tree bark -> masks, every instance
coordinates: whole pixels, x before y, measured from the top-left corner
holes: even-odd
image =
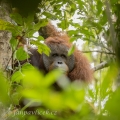
[[[12,36],[10,32],[6,31],[0,30],[0,69],[4,70],[9,69],[10,69],[12,65],[11,62],[10,57],[11,59],[12,52],[9,41],[10,41],[11,37]],[[6,0],[4,0],[0,2],[0,19],[1,19],[11,22],[10,15],[10,5],[6,2],[4,1]]]

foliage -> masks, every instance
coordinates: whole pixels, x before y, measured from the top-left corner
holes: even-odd
[[[10,42],[13,50],[13,59],[18,63],[18,67],[13,69],[14,74],[9,78],[5,78],[1,72],[0,75],[0,98],[1,104],[0,106],[9,107],[10,111],[6,109],[6,113],[1,117],[14,120],[18,119],[23,120],[25,119],[30,120],[44,119],[51,120],[63,120],[67,119],[71,120],[75,119],[76,120],[120,120],[119,110],[120,111],[119,105],[120,97],[119,93],[120,93],[119,83],[120,79],[118,75],[119,75],[119,61],[120,63],[119,54],[119,43],[120,39],[119,30],[120,13],[119,11],[120,1],[118,0],[111,1],[103,0],[68,0],[70,1],[64,0],[46,0],[40,2],[39,7],[40,11],[36,14],[40,21],[37,23],[34,22],[34,14],[27,15],[29,16],[25,18],[20,15],[21,14],[15,13],[11,14],[12,22],[8,22],[0,19],[0,30],[7,30],[12,33],[12,37]],[[40,53],[44,53],[48,56],[50,51],[43,43],[44,40],[42,36],[35,37],[34,34],[42,27],[46,26],[49,20],[58,21],[58,26],[67,32],[71,38],[71,42],[78,42],[84,40],[83,48],[84,52],[90,52],[86,54],[89,59],[96,65],[104,61],[110,61],[109,68],[105,68],[96,72],[94,75],[95,79],[90,85],[86,86],[84,83],[77,81],[70,83],[62,74],[61,70],[56,70],[44,76],[42,72],[37,70],[31,65],[27,62],[21,66],[19,61],[24,60],[29,58],[28,54],[21,47],[17,49],[19,41],[18,36],[23,38],[27,38],[32,44],[37,46]],[[21,98],[27,99],[28,103],[22,108],[18,109],[14,106],[18,106]],[[36,106],[38,103],[40,106],[34,113],[26,111],[27,107],[31,106]],[[56,79],[63,91],[56,91],[52,85]],[[75,50],[74,45],[68,54],[69,55]]]

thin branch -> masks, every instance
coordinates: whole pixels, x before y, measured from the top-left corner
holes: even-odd
[[[110,54],[115,55],[115,53],[103,51],[95,50],[91,50],[93,51],[82,51],[83,53],[96,52],[107,54]]]
[[[111,52],[111,50],[105,46],[106,45],[102,42],[104,41],[101,41],[103,47],[110,52]]]
[[[105,62],[107,61],[103,62],[93,68],[93,70],[94,72],[98,70],[102,69],[109,66],[109,62]]]

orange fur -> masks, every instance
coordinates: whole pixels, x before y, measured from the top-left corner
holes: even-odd
[[[91,68],[90,69],[90,65],[87,59],[81,52],[76,49],[74,53],[75,59],[75,67],[74,68],[68,75],[71,80],[81,80],[88,81],[92,80],[93,76],[93,72]]]
[[[46,44],[52,44],[50,43],[58,44],[62,44],[70,48],[71,47],[71,43],[69,43],[69,41],[61,37],[48,37],[45,41]]]

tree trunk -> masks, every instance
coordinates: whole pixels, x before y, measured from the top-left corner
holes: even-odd
[[[11,67],[11,58],[12,52],[9,41],[10,41],[11,37],[11,33],[7,31],[0,30],[0,69],[4,70],[12,68]],[[11,20],[9,14],[10,16],[10,5],[6,2],[5,1],[6,0],[1,1],[3,2],[0,2],[0,19],[2,19],[10,22]]]

